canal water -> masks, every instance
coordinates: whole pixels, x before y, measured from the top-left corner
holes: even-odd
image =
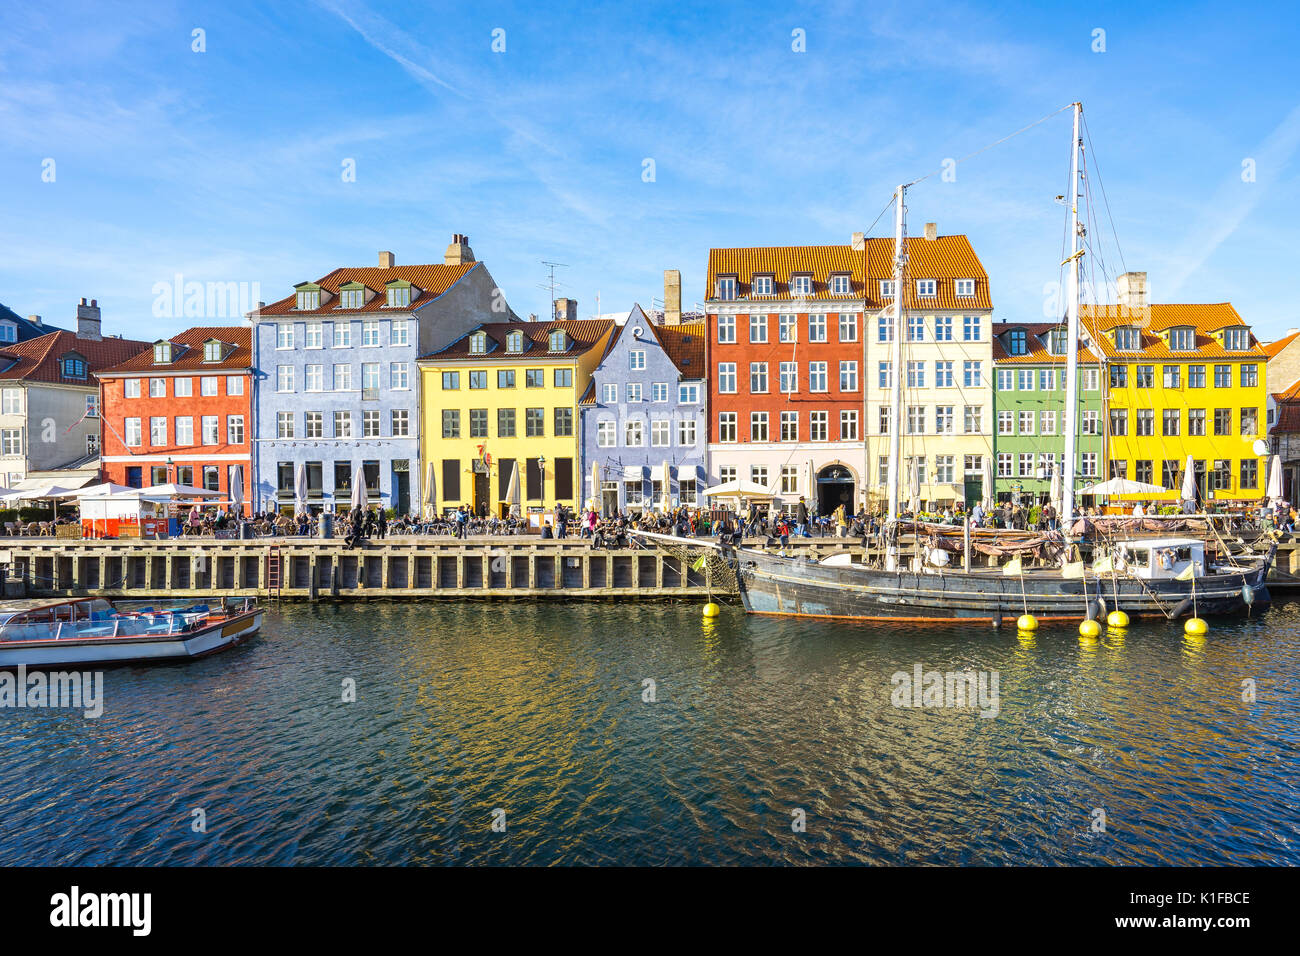
[[[1188,640],[1177,626],[1143,625],[1083,646],[1071,627],[1045,629],[1032,639],[985,627],[898,627],[748,617],[732,607],[708,624],[696,604],[374,603],[286,605],[268,614],[262,636],[244,647],[195,663],[105,670],[104,713],[97,720],[61,710],[0,710],[0,864],[697,864],[796,863],[949,864],[1299,864],[1300,604],[1280,604],[1258,619],[1215,624],[1206,640]],[[894,700],[896,673],[912,674],[930,671],[998,672],[996,707],[903,707]]]

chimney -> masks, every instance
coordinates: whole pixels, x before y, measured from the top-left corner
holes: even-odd
[[[395,267],[395,258],[393,253],[389,251],[380,251],[378,254],[378,264],[379,268],[390,269]]]
[[[554,303],[554,319],[559,320],[571,321],[578,319],[578,305],[575,299],[564,298],[557,298]]]
[[[1126,272],[1117,278],[1117,299],[1119,306],[1131,309],[1144,309],[1148,307],[1147,272]]]
[[[468,242],[468,236],[461,234],[455,234],[444,255],[444,263],[448,265],[458,265],[472,263],[476,261]]]
[[[26,317],[30,322],[38,326],[42,324],[42,317],[39,315],[30,315]]]
[[[856,232],[852,234],[851,244],[853,251],[863,251],[865,247],[865,234],[861,232]]]
[[[927,241],[934,241],[937,237],[937,227],[935,222],[926,222],[924,229],[924,236]]]
[[[681,325],[681,275],[679,270],[664,270],[664,310],[663,325]]]
[[[93,299],[87,305],[87,300],[83,296],[77,308],[77,325],[76,334],[78,338],[97,341],[102,340],[101,327],[101,311],[97,304],[97,300]]]

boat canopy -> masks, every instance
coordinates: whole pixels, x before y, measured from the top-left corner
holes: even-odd
[[[1147,579],[1172,579],[1185,576],[1189,567],[1193,568],[1190,574],[1198,578],[1206,574],[1204,542],[1198,539],[1169,537],[1126,541],[1118,544],[1119,553],[1128,571],[1137,577]]]

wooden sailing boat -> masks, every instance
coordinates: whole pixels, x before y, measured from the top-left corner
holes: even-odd
[[[918,622],[956,620],[993,622],[1031,615],[1037,620],[1105,619],[1109,610],[1122,610],[1131,617],[1165,617],[1238,613],[1269,603],[1265,579],[1276,549],[1253,561],[1236,563],[1226,552],[1217,559],[1207,554],[1204,540],[1192,538],[1127,539],[1110,541],[1110,553],[1087,569],[1082,561],[1070,561],[1074,544],[1064,535],[1054,542],[1059,565],[1025,568],[1019,555],[1002,567],[978,569],[971,565],[968,524],[962,568],[948,568],[945,561],[914,554],[908,562],[900,555],[901,422],[906,273],[906,185],[899,185],[895,195],[894,334],[892,338],[892,413],[884,560],[880,567],[856,562],[845,552],[820,561],[722,542],[706,544],[733,568],[746,610],[754,613]],[[1081,104],[1073,103],[1070,215],[1071,253],[1061,265],[1069,265],[1064,450],[1060,511],[1062,529],[1073,524],[1078,368],[1080,261],[1084,254],[1079,221],[1081,137]],[[682,547],[683,540],[645,533],[645,538]]]

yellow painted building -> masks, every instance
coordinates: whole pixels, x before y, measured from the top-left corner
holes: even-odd
[[[572,320],[564,321],[500,323],[480,326],[447,347],[420,360],[423,406],[421,410],[422,510],[428,516],[456,506],[470,507],[476,514],[504,515],[508,512],[511,475],[518,469],[520,513],[554,509],[558,503],[577,509],[582,489],[579,472],[580,432],[577,402],[608,345],[615,323],[607,320]]]
[[[1119,305],[1083,307],[1081,320],[1093,351],[1102,359],[1107,401],[1102,420],[1107,429],[1108,477],[1124,477],[1166,488],[1164,493],[1123,496],[1127,499],[1178,503],[1189,455],[1201,501],[1209,504],[1260,499],[1264,493],[1267,457],[1256,454],[1254,443],[1266,434],[1266,352],[1231,304],[1147,304],[1145,273],[1127,273],[1119,278]]]

